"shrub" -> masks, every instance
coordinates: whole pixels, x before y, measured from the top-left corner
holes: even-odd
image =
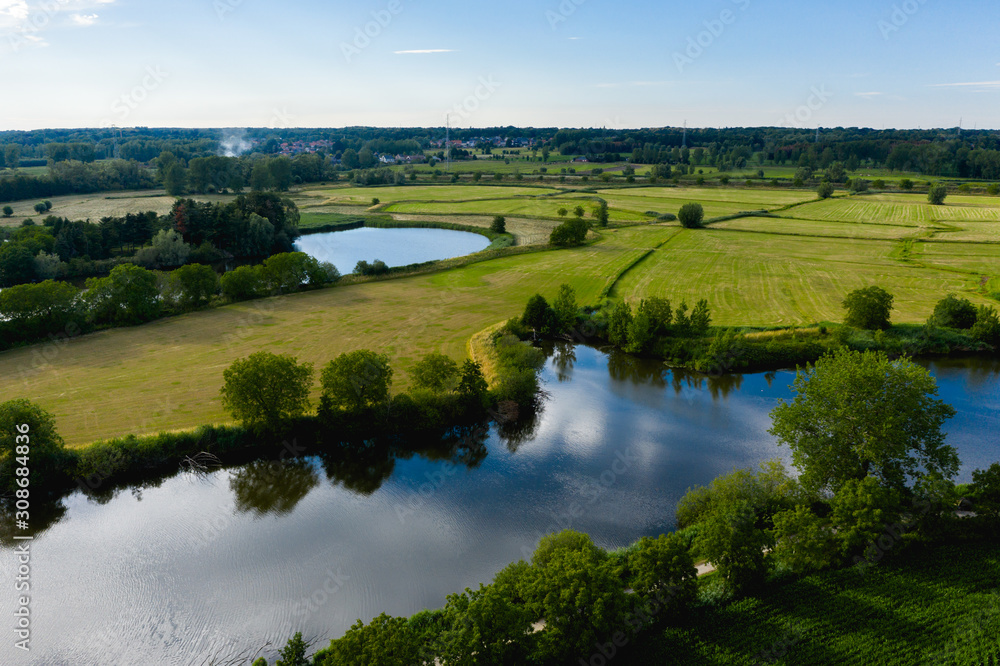
[[[975,339],[997,347],[1000,346],[1000,318],[998,315],[997,310],[992,307],[983,305],[978,308],[975,324],[972,327],[971,334]]]
[[[500,215],[496,215],[493,219],[489,229],[495,233],[502,234],[506,234],[505,217]]]
[[[834,186],[830,182],[825,182],[820,185],[817,190],[818,195],[821,199],[825,199],[829,198],[833,195],[834,191]]]
[[[1000,185],[995,183],[989,185],[986,190],[988,194],[994,196],[1000,194]]]
[[[941,184],[935,184],[930,189],[928,193],[928,201],[933,205],[943,205],[948,193],[946,185]]]
[[[678,213],[678,218],[684,228],[701,228],[704,215],[704,209],[700,203],[690,203],[683,205]]]
[[[909,191],[913,189],[914,183],[910,178],[904,178],[899,181],[899,185],[901,189],[905,191]]]
[[[241,266],[221,276],[220,282],[223,295],[230,301],[239,301],[252,299],[266,295],[268,291],[267,283],[264,277],[263,272],[259,266]]]
[[[321,374],[321,384],[322,388],[321,409],[341,408],[349,411],[382,406],[388,403],[393,371],[389,364],[388,356],[365,350],[359,350],[339,355],[324,368]]]
[[[851,291],[841,304],[848,311],[844,322],[849,326],[871,330],[886,329],[890,327],[890,317],[893,301],[893,296],[879,287],[873,286]]]
[[[953,294],[949,295],[937,303],[929,323],[942,327],[961,329],[971,329],[977,321],[977,309],[968,299],[958,298]]]
[[[586,237],[589,227],[586,221],[582,219],[582,214],[557,226],[550,234],[550,243],[554,245],[563,246],[574,246],[582,244]]]

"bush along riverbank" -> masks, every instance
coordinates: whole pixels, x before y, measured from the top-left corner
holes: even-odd
[[[322,393],[317,411],[310,414],[309,396],[313,382],[313,368],[290,357],[261,352],[236,362],[224,372],[223,402],[239,423],[226,425],[207,425],[188,431],[123,436],[76,449],[66,448],[51,414],[26,399],[14,399],[0,405],[0,509],[12,508],[18,486],[18,426],[26,425],[31,433],[29,490],[33,498],[55,500],[77,490],[99,497],[129,484],[153,481],[180,470],[240,464],[256,459],[272,459],[291,443],[312,455],[382,455],[391,461],[392,456],[419,454],[476,463],[484,457],[490,423],[497,423],[500,438],[515,437],[534,415],[538,397],[538,371],[545,356],[540,351],[507,335],[484,340],[476,350],[491,369],[492,386],[488,383],[478,362],[467,360],[461,365],[441,354],[429,354],[414,367],[410,392],[390,394],[393,371],[386,356],[363,350],[343,354],[332,361],[321,372]]]
[[[892,296],[875,287],[849,293],[844,302],[846,312],[845,323],[827,323],[798,328],[771,329],[712,326],[710,304],[702,298],[691,309],[685,301],[675,305],[665,298],[644,298],[634,307],[629,302],[605,300],[598,306],[578,307],[572,288],[563,284],[551,305],[538,293],[529,300],[522,315],[506,324],[508,332],[522,339],[565,339],[588,344],[610,344],[627,353],[665,360],[668,365],[710,374],[768,371],[813,363],[827,353],[843,346],[856,351],[879,350],[897,356],[922,356],[977,353],[994,354],[1000,349],[1000,319],[995,308],[988,306],[975,307],[967,300],[950,295],[940,301],[925,324],[890,324]]]

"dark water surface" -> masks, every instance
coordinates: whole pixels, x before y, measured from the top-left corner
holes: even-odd
[[[383,229],[365,227],[353,230],[305,235],[299,238],[295,244],[297,250],[306,253],[320,261],[330,262],[344,275],[352,273],[357,263],[362,260],[372,262],[376,259],[382,260],[390,267],[395,267],[463,256],[484,250],[490,245],[490,239],[475,233],[442,229],[424,228]]]
[[[446,594],[489,581],[499,569],[531,552],[542,533],[569,527],[590,533],[599,545],[611,548],[671,529],[675,504],[689,486],[708,483],[717,475],[787,454],[767,433],[770,409],[790,394],[791,372],[708,378],[668,371],[659,364],[569,345],[558,348],[543,371],[548,398],[533,430],[513,442],[490,431],[464,464],[423,458],[362,460],[340,465],[305,456],[279,468],[264,462],[199,475],[184,471],[155,487],[121,492],[102,505],[78,493],[67,498],[64,517],[36,538],[32,546],[32,653],[25,659],[4,645],[1,663],[201,664],[208,657],[246,656],[269,641],[279,647],[296,630],[324,645],[360,618],[367,621],[382,611],[399,616],[443,606]],[[959,411],[947,428],[964,464],[958,480],[969,481],[971,470],[1000,459],[1000,363],[974,359],[927,363],[939,382],[941,396]],[[5,547],[0,577],[7,609],[13,610],[15,556]]]

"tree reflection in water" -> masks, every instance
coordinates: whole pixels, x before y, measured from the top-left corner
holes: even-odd
[[[576,347],[574,344],[565,342],[554,343],[552,351],[552,359],[558,382],[566,382],[571,380],[574,367],[577,359],[576,352]]]
[[[269,514],[282,515],[290,513],[295,507],[319,482],[318,473],[309,459],[292,459],[280,461],[269,461],[259,460],[251,462],[231,472],[229,484],[234,494],[236,511],[242,513],[252,512],[257,518]]]

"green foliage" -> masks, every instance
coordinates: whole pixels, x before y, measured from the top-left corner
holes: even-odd
[[[504,216],[500,215],[495,215],[491,223],[490,230],[498,234],[506,234],[506,221]]]
[[[707,333],[711,322],[710,312],[707,300],[701,298],[696,304],[690,315],[690,330],[693,335],[702,336]]]
[[[130,264],[124,264],[114,268],[108,278],[91,278],[86,281],[87,293],[83,296],[96,322],[117,325],[135,325],[157,318],[161,311],[160,295],[155,274],[149,270]]]
[[[301,632],[297,632],[286,644],[284,648],[280,651],[278,660],[275,662],[275,666],[309,666],[310,662],[306,655],[309,645],[302,638]]]
[[[522,604],[517,604],[507,589],[499,585],[480,586],[476,592],[467,588],[463,594],[449,594],[443,616],[445,628],[440,637],[440,645],[437,656],[446,664],[467,664],[514,665],[528,663],[529,643],[528,637],[532,632],[532,617],[530,611]]]
[[[583,243],[590,228],[581,215],[560,224],[550,233],[550,243],[559,246],[576,246]]]
[[[833,195],[834,191],[834,187],[832,183],[828,182],[824,182],[818,187],[817,192],[818,196],[822,199],[828,199]]]
[[[685,228],[701,228],[704,217],[704,211],[703,206],[699,203],[687,203],[682,206],[677,215],[680,222]]]
[[[30,340],[51,333],[65,334],[74,332],[71,327],[75,324],[78,331],[81,318],[79,306],[76,301],[80,291],[70,283],[47,280],[36,284],[24,284],[6,288],[0,292],[0,329],[4,334],[4,338],[11,341],[18,339]]]
[[[290,355],[277,355],[267,352],[257,352],[246,358],[237,360],[223,373],[224,385],[220,390],[223,406],[246,427],[259,433],[280,431],[291,419],[299,417],[309,409],[309,394],[313,370],[312,364],[299,364],[296,358]]]
[[[537,332],[542,330],[550,324],[554,315],[545,298],[539,294],[536,294],[528,300],[524,311],[520,320],[521,324]]]
[[[902,190],[907,191],[912,190],[914,186],[914,182],[908,178],[904,178],[899,181],[899,185]]]
[[[781,401],[771,413],[773,427],[768,431],[791,449],[794,462],[801,472],[800,480],[810,491],[837,490],[849,480],[875,476],[884,486],[900,489],[905,487],[907,476],[915,477],[920,470],[950,478],[958,471],[958,459],[954,448],[945,444],[944,421],[955,414],[955,409],[937,399],[937,384],[928,371],[906,358],[890,360],[883,351],[858,352],[839,348],[797,374],[793,386],[796,395],[791,402]]]
[[[615,345],[622,348],[626,347],[629,343],[629,335],[632,324],[632,314],[631,307],[626,301],[622,300],[617,303],[608,318],[608,322],[607,335],[610,342]]]
[[[392,617],[382,613],[367,625],[358,620],[346,633],[343,637],[332,641],[329,647],[316,653],[314,660],[315,666],[410,666],[421,663],[419,637],[406,618]]]
[[[411,374],[414,385],[419,388],[423,388],[437,392],[452,390],[457,384],[459,377],[459,368],[457,363],[449,357],[439,353],[428,353],[414,367]]]
[[[58,487],[67,480],[66,471],[72,458],[57,431],[54,417],[39,406],[25,399],[13,399],[0,404],[0,492],[19,498],[26,498],[44,494],[42,490],[45,486]],[[28,476],[16,473],[17,468],[24,468]],[[27,490],[22,484],[27,483]]]
[[[570,331],[577,325],[577,318],[578,308],[574,289],[569,284],[561,284],[556,298],[553,302],[552,307],[558,327],[562,331]]]
[[[537,638],[536,659],[543,662],[550,660],[567,660],[582,654],[590,654],[596,644],[623,628],[629,604],[619,577],[620,573],[606,552],[594,546],[587,536],[564,532],[544,538],[532,560],[532,567],[525,580],[524,593],[533,618],[545,618],[546,628]]]
[[[208,302],[219,290],[220,280],[218,275],[211,267],[199,264],[190,264],[172,271],[169,276],[169,289],[174,298],[182,309],[193,309],[201,306]]]
[[[853,327],[871,330],[889,328],[893,301],[893,296],[878,286],[871,286],[850,292],[841,304],[847,311],[845,324]]]
[[[941,184],[935,184],[929,189],[928,196],[928,202],[934,205],[943,205],[948,193],[946,185]]]
[[[970,329],[977,322],[977,308],[967,299],[956,297],[953,293],[938,302],[928,323],[937,326],[960,329]]]
[[[696,487],[688,490],[678,503],[676,517],[678,527],[683,529],[697,524],[705,520],[713,513],[721,511],[734,504],[743,503],[754,515],[755,522],[761,527],[769,527],[772,516],[780,511],[792,508],[800,491],[779,461],[769,461],[761,465],[760,470],[756,472],[746,469],[738,469],[727,475],[717,477],[706,487]]]
[[[973,338],[996,347],[1000,346],[1000,318],[995,308],[983,305],[978,308],[975,323],[970,332]]]
[[[305,283],[316,284],[324,284],[328,278],[328,272],[321,267],[317,259],[301,252],[275,254],[265,260],[261,266],[262,276],[270,289],[279,293],[292,292],[301,288]]]
[[[831,519],[842,556],[847,557],[859,554],[863,549],[878,538],[888,526],[898,520],[901,497],[897,489],[884,487],[874,478],[869,476],[861,479],[848,479],[838,489],[831,502],[832,511]]]
[[[994,463],[985,470],[974,470],[972,474],[974,495],[976,500],[976,510],[996,517],[1000,517],[1000,463]]]
[[[647,308],[644,308],[641,301],[637,312],[628,325],[626,343],[623,347],[627,352],[637,354],[643,353],[647,351],[654,339],[656,323],[650,314]]]
[[[640,600],[649,601],[657,598],[668,599],[668,605],[663,614],[668,617],[677,615],[679,611],[694,600],[697,590],[697,573],[686,541],[677,534],[661,535],[657,538],[642,537],[634,548],[629,550],[628,559],[629,585]]]
[[[389,401],[389,392],[392,381],[393,370],[390,366],[388,356],[367,350],[359,350],[341,354],[327,365],[321,372],[322,403],[325,407],[352,411],[385,406]]]
[[[736,595],[743,595],[759,589],[766,579],[770,563],[763,551],[772,545],[769,535],[757,526],[757,517],[748,501],[738,501],[716,506],[699,524],[699,532],[695,542],[698,552],[714,565],[732,593]]]
[[[15,210],[9,205],[4,205],[2,211],[3,217],[8,218],[12,216]]]
[[[372,263],[362,260],[358,261],[354,269],[354,273],[365,276],[378,276],[387,275],[390,271],[389,267],[384,261],[376,259]]]
[[[461,366],[460,377],[457,392],[471,402],[484,406],[487,396],[488,388],[488,384],[483,374],[481,365],[470,359],[466,359]]]
[[[829,520],[821,518],[805,505],[800,505],[792,509],[777,513],[774,517],[774,536],[776,545],[773,552],[778,561],[797,573],[808,573],[829,568],[837,559],[837,542]]]
[[[230,301],[238,301],[254,299],[266,295],[268,291],[268,285],[262,270],[259,266],[240,266],[222,275],[220,281],[222,294]]]

